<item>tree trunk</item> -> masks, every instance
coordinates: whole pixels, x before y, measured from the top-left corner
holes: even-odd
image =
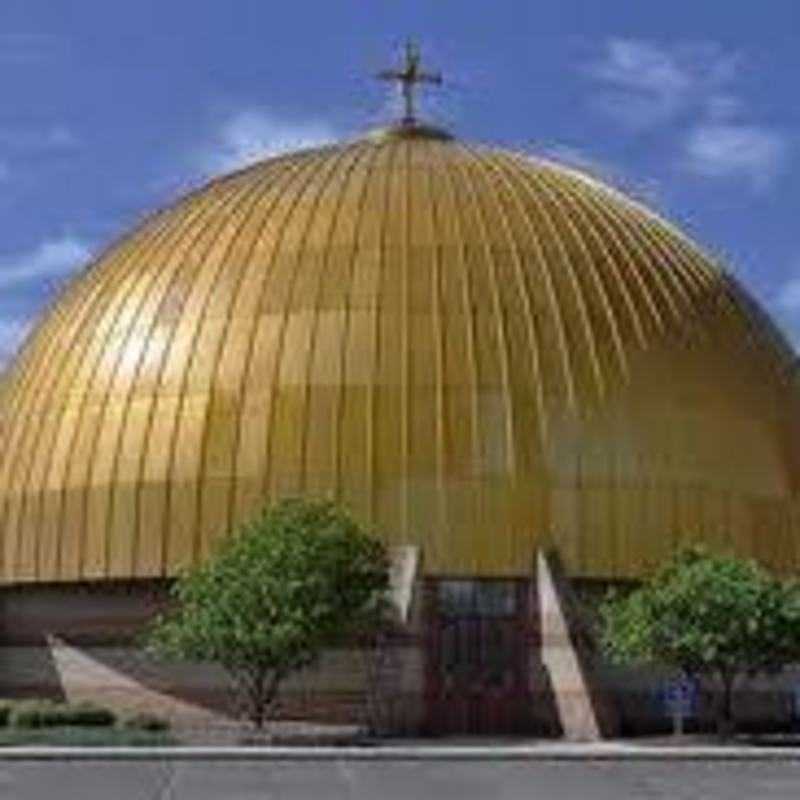
[[[253,682],[251,690],[250,705],[250,718],[255,727],[258,732],[262,730],[266,715],[266,705],[264,697],[264,688],[266,680],[266,672],[260,671],[253,676]]]
[[[281,684],[286,675],[283,671],[265,668],[232,673],[240,705],[239,712],[249,720],[260,733],[264,726],[270,717],[269,711],[274,702]]]
[[[273,716],[270,711],[274,712],[275,702],[280,686],[287,674],[287,673],[281,670],[266,670],[261,676],[261,680],[259,684],[259,694],[256,700],[255,705],[258,721],[255,726],[260,731],[266,721]]]
[[[254,667],[249,669],[228,669],[228,674],[231,680],[236,706],[235,711],[236,717],[248,720],[254,727],[259,734],[263,731],[264,726],[271,718],[279,688],[287,675],[286,670],[275,670],[271,668],[264,668]]]

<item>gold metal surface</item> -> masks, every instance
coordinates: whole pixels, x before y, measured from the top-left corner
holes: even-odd
[[[207,555],[215,542],[266,499],[300,492],[335,496],[394,544],[420,544],[426,574],[528,575],[538,543],[556,543],[573,575],[634,577],[681,542],[696,539],[752,555],[785,572],[798,568],[798,398],[790,353],[749,298],[676,229],[619,193],[571,169],[498,150],[473,147],[422,131],[422,135],[385,135],[269,160],[210,184],[155,216],[110,249],[72,283],[42,321],[3,380],[1,399],[2,576],[6,583],[166,575]]]

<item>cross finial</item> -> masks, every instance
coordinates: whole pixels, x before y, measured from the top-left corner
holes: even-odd
[[[383,80],[400,82],[404,99],[405,111],[402,121],[402,125],[412,125],[416,124],[415,107],[415,98],[414,94],[416,86],[421,83],[442,84],[442,77],[440,73],[432,73],[424,71],[421,66],[421,59],[418,47],[411,39],[406,43],[405,52],[405,64],[402,69],[386,70],[379,73],[377,77]]]

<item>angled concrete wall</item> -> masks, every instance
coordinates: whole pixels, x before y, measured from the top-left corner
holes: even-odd
[[[541,635],[541,660],[548,674],[563,734],[568,739],[586,741],[612,737],[618,732],[619,722],[613,700],[602,683],[600,675],[593,668],[585,644],[581,639],[581,624],[580,611],[555,554],[539,550],[536,563],[536,583]]]

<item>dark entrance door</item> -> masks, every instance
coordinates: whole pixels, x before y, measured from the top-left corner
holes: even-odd
[[[530,699],[528,685],[528,654],[526,645],[527,581],[505,580],[443,580],[433,582],[430,588],[428,667],[428,719],[431,733],[493,734],[523,732],[530,720]]]

